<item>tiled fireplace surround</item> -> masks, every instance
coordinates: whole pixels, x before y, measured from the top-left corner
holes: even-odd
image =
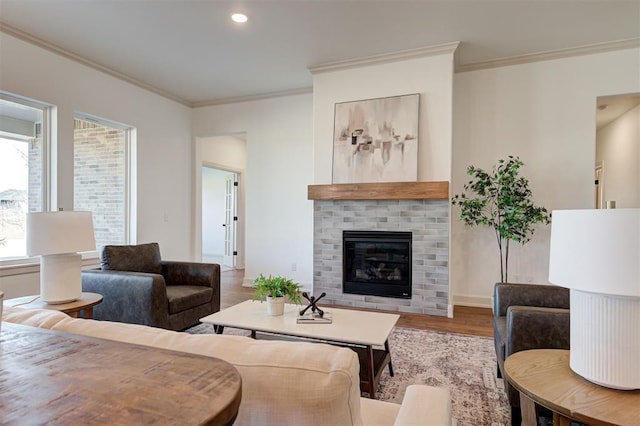
[[[449,199],[318,199],[310,196],[314,201],[314,294],[327,293],[322,302],[328,304],[447,316],[448,310],[449,276],[448,272],[449,252]],[[342,234],[343,230],[392,231],[412,231],[413,246],[412,261],[412,299],[405,299],[349,294],[344,294],[342,290],[342,275],[343,261]]]

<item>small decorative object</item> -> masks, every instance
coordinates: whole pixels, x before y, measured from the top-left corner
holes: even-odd
[[[528,180],[518,175],[520,168],[525,164],[517,157],[509,156],[507,160],[499,160],[490,173],[470,165],[467,169],[467,174],[474,177],[463,188],[473,194],[469,197],[464,193],[455,195],[452,200],[452,205],[459,205],[461,210],[460,217],[468,226],[484,225],[494,229],[499,248],[500,260],[501,282],[508,282],[509,243],[511,240],[524,244],[530,240],[534,232],[534,224],[539,223],[550,224],[550,216],[546,208],[535,206],[532,200],[532,192],[529,187]]]
[[[418,148],[419,94],[408,95],[339,103],[335,104],[334,134],[333,183],[394,182],[417,181]]]
[[[317,299],[315,296],[310,296],[305,292],[301,295],[310,302],[305,308],[299,311],[299,315],[297,319],[297,323],[324,323],[322,324],[332,323],[332,318],[330,312],[326,312],[317,306],[317,302],[325,296],[327,295],[324,291]]]
[[[301,293],[299,284],[285,277],[279,276],[271,277],[273,276],[266,277],[262,274],[253,281],[254,291],[253,297],[262,301],[267,301],[267,308],[268,314],[273,316],[282,315],[284,311],[284,297],[288,296],[290,302],[300,304],[301,302]]]

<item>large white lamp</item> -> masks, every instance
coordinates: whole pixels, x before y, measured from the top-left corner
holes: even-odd
[[[82,211],[61,211],[54,212],[28,213],[27,218],[27,254],[31,256],[40,255],[40,296],[43,301],[50,304],[58,304],[73,301],[80,297],[82,293],[81,274],[81,256],[76,252],[95,250],[95,243],[92,216],[92,212]]]
[[[553,211],[552,218],[549,275],[550,282],[570,289],[571,302],[570,307],[570,367],[575,373],[592,382],[611,388],[628,390],[640,389],[640,209],[568,210]]]

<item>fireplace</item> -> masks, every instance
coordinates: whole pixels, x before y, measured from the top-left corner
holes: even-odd
[[[412,232],[360,231],[344,230],[343,235],[343,293],[410,299],[412,294]]]
[[[327,293],[322,302],[331,305],[444,316],[449,314],[449,222],[450,204],[447,197],[440,199],[365,200],[361,199],[328,200],[322,199],[314,200],[314,275],[313,290],[315,295]],[[401,298],[345,293],[343,283],[344,275],[343,232],[351,230],[370,231],[408,232],[412,234],[411,298]]]

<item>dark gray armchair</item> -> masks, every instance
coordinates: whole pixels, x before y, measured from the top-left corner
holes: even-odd
[[[101,255],[101,270],[82,271],[82,291],[103,294],[103,302],[94,307],[94,319],[102,320],[140,324],[180,331],[200,323],[198,319],[220,310],[220,268],[218,264],[166,261],[161,260],[159,247],[157,243],[128,246],[104,246]]]
[[[570,349],[570,304],[569,289],[552,285],[496,283],[494,287],[493,313],[494,337],[496,354],[498,366],[498,377],[503,377],[505,358],[516,352],[532,349]],[[521,414],[520,407],[519,392],[515,389],[505,380],[505,389],[511,406],[512,424],[520,424]]]

